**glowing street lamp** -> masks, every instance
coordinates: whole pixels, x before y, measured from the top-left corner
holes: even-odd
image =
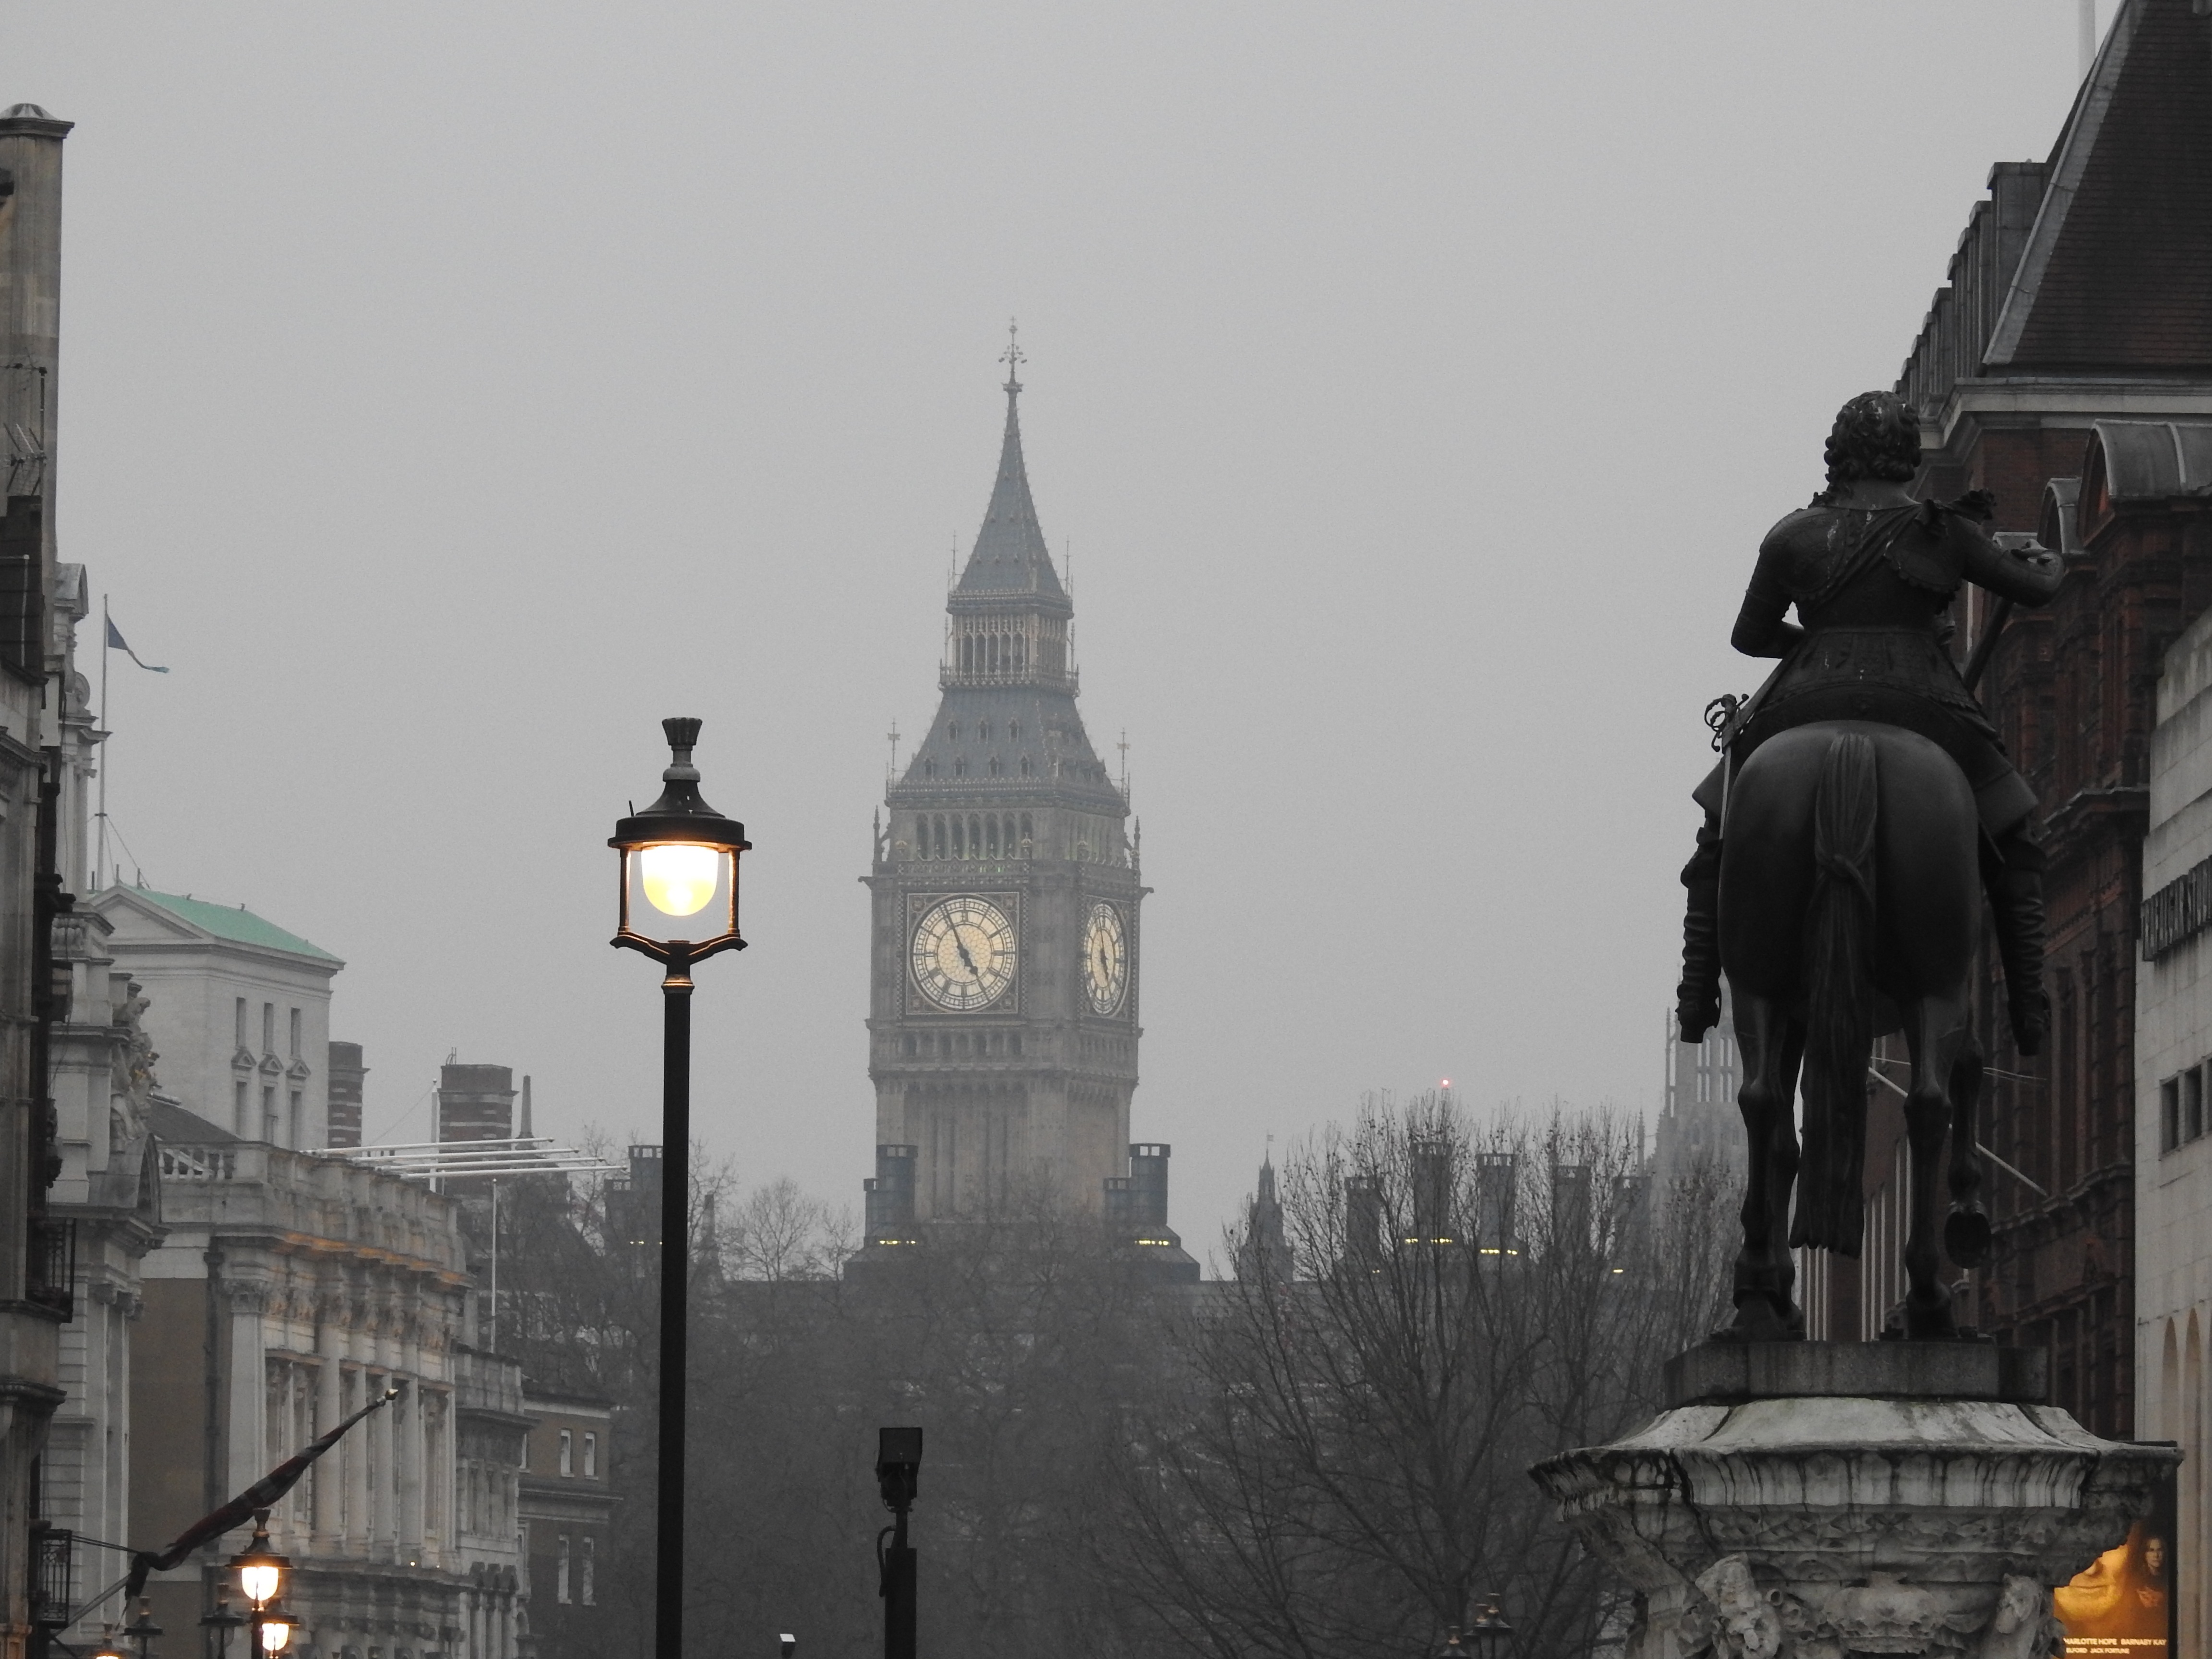
[[[295,1620],[281,1611],[257,1612],[253,1621],[258,1627],[258,1644],[263,1654],[273,1656],[283,1652],[290,1642]]]
[[[691,965],[722,951],[746,947],[738,928],[739,856],[750,848],[743,824],[716,813],[702,798],[693,755],[702,722],[696,718],[671,718],[661,722],[672,753],[660,797],[644,810],[620,820],[609,843],[621,854],[620,924],[613,945],[647,955],[664,965],[664,1073],[655,1646],[657,1659],[682,1659],[686,1331]]]
[[[283,1576],[292,1564],[273,1550],[267,1529],[268,1510],[255,1510],[255,1528],[246,1550],[232,1559],[228,1565],[238,1571],[241,1593],[251,1606],[257,1610],[276,1599],[282,1589]]]

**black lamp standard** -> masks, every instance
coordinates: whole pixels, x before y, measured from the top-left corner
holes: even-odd
[[[719,815],[701,799],[692,755],[702,722],[695,718],[671,718],[661,722],[672,754],[661,795],[643,811],[619,820],[610,843],[621,855],[620,922],[614,945],[640,951],[664,965],[664,1072],[655,1650],[657,1659],[681,1659],[684,1548],[684,1426],[688,1263],[688,1185],[690,968],[720,951],[744,948],[738,924],[738,858],[750,846],[742,824]]]
[[[879,1449],[876,1469],[884,1503],[894,1513],[894,1526],[884,1528],[878,1539],[881,1577],[880,1594],[885,1603],[884,1659],[915,1659],[917,1621],[917,1556],[908,1540],[908,1513],[917,1495],[923,1432],[920,1427],[884,1427],[879,1429]]]
[[[231,1610],[226,1588],[218,1581],[216,1589],[213,1609],[200,1620],[201,1627],[214,1631],[216,1642],[215,1659],[228,1659],[228,1644],[230,1632],[245,1626],[247,1621],[245,1616]]]
[[[123,1635],[136,1645],[138,1659],[153,1659],[152,1646],[153,1640],[164,1633],[154,1621],[148,1600],[142,1598],[137,1617],[124,1631]]]
[[[1472,1650],[1474,1659],[1510,1659],[1516,1633],[1500,1608],[1499,1592],[1492,1591],[1484,1605],[1479,1607],[1467,1631],[1468,1644]]]

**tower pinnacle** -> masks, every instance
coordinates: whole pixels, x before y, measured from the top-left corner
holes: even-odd
[[[1027,360],[1018,346],[1018,319],[1010,319],[1009,326],[1010,344],[999,360],[1008,366],[1008,379],[1003,388],[1012,397],[1018,394],[1023,388],[1018,380],[1018,367]]]

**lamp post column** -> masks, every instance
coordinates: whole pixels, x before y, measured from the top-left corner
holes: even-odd
[[[621,853],[622,890],[616,945],[647,954],[664,966],[664,1090],[661,1158],[660,1300],[655,1616],[655,1659],[682,1659],[689,1237],[690,1058],[691,968],[714,954],[745,948],[738,927],[738,856],[750,848],[741,823],[716,813],[700,796],[693,753],[702,722],[696,718],[678,717],[661,722],[672,753],[659,799],[619,821],[609,844]]]
[[[689,951],[677,945],[670,949],[664,982],[664,1079],[660,1265],[658,1532],[656,1558],[656,1659],[681,1659],[683,1619],[686,1385],[689,1257],[688,1188],[691,982]]]

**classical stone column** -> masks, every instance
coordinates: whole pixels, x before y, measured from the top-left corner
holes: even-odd
[[[403,1395],[392,1408],[398,1413],[399,1443],[396,1458],[398,1480],[398,1559],[404,1562],[421,1562],[424,1540],[425,1449],[424,1398],[419,1375],[407,1378]]]
[[[2049,1591],[2125,1539],[2132,1521],[2148,1512],[2158,1480],[2179,1455],[2172,1448],[2102,1441],[2044,1403],[2044,1353],[1958,1342],[1709,1344],[1669,1363],[1666,1411],[1641,1432],[1608,1445],[1564,1453],[1531,1471],[1584,1540],[1637,1593],[1626,1659],[1838,1659],[1847,1654],[1920,1655],[1936,1659],[2041,1659],[2057,1650]]]
[[[228,1303],[228,1399],[227,1402],[227,1492],[240,1492],[266,1474],[266,1370],[262,1320],[267,1287],[259,1282],[226,1278],[222,1287]]]
[[[369,1554],[371,1509],[368,1473],[374,1435],[373,1418],[349,1434],[343,1449],[347,1459],[344,1468],[345,1494],[342,1551],[348,1556],[365,1559]],[[356,1364],[340,1379],[349,1413],[368,1403],[372,1379],[365,1366]]]
[[[345,1345],[343,1325],[344,1310],[343,1297],[326,1293],[318,1298],[315,1342],[319,1362],[316,1380],[316,1433],[326,1433],[346,1416],[341,1374]],[[313,1553],[319,1556],[333,1556],[343,1553],[343,1528],[344,1463],[339,1460],[337,1467],[325,1469],[319,1465],[313,1475]]]

